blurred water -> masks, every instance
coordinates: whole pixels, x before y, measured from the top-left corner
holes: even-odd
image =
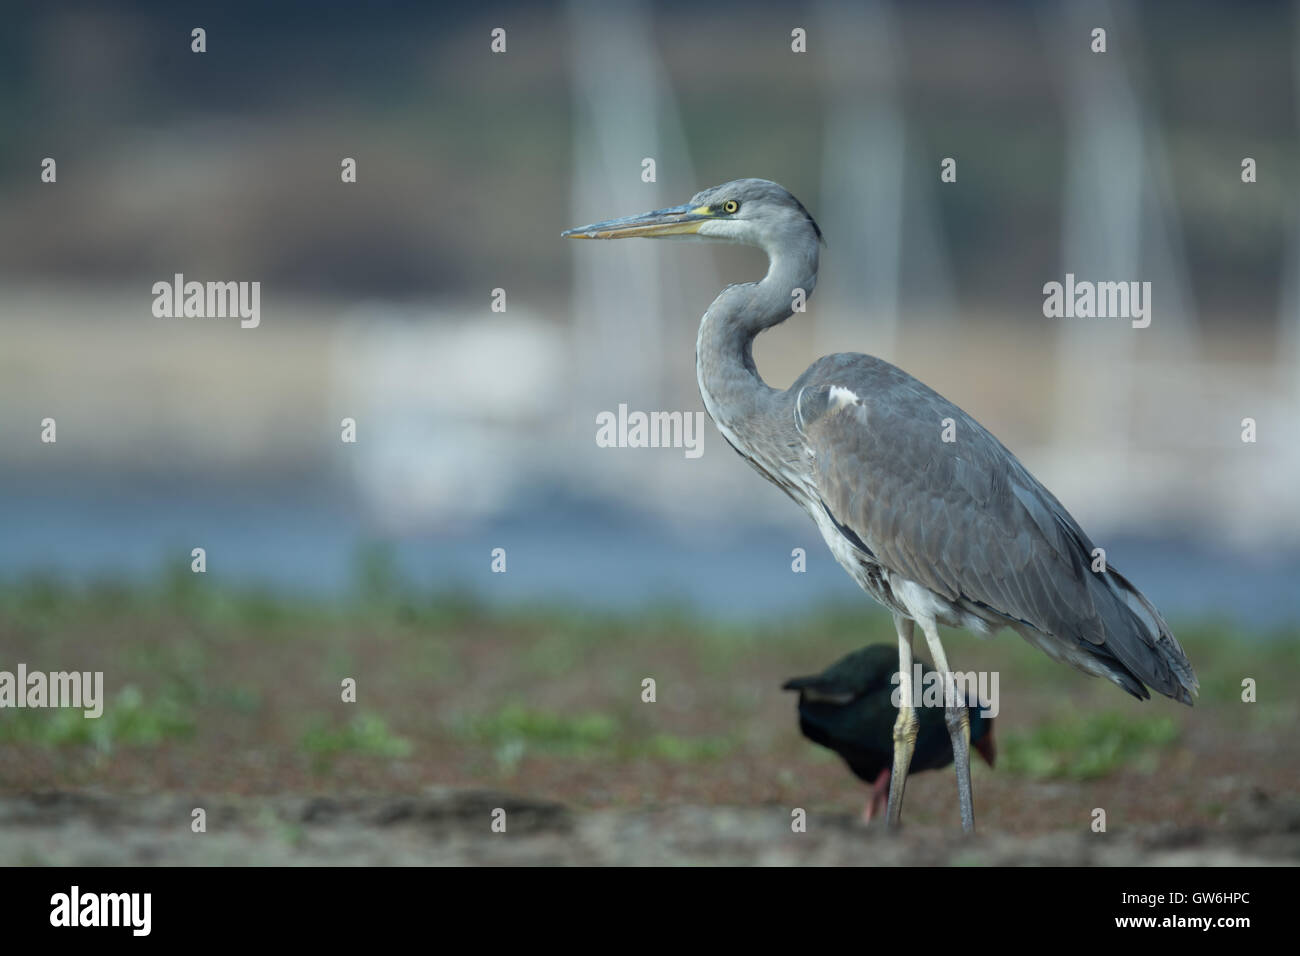
[[[503,516],[440,532],[388,540],[398,571],[422,589],[466,588],[493,603],[557,601],[595,608],[633,610],[667,600],[722,618],[752,620],[771,615],[795,615],[817,603],[869,601],[834,563],[812,524],[668,527],[617,508],[594,506],[553,489],[538,492]],[[96,481],[84,475],[79,479],[4,482],[0,487],[0,575],[10,581],[34,570],[53,570],[73,581],[104,577],[148,580],[167,562],[187,568],[191,547],[206,547],[209,575],[225,582],[321,595],[346,594],[355,584],[359,551],[375,539],[347,493],[321,484],[306,490],[298,482],[244,486]],[[1252,629],[1300,623],[1300,553],[1236,554],[1188,541],[1109,538],[1107,555],[1172,618],[1206,615],[1229,617]],[[491,574],[491,551],[506,548],[508,573]],[[807,552],[807,573],[791,572],[791,551],[800,546]]]

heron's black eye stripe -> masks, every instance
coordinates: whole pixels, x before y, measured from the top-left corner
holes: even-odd
[[[722,211],[728,214],[733,214],[739,211],[739,203],[735,200],[729,200],[724,202],[721,207]]]

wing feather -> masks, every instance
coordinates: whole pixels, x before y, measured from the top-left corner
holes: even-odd
[[[1181,698],[1191,667],[1152,606],[1124,580],[1104,581],[1090,569],[1092,542],[1056,498],[986,429],[955,405],[891,364],[870,357],[837,355],[815,364],[795,386],[798,427],[813,455],[816,488],[831,516],[865,542],[881,565],[951,601],[966,599],[1070,644],[1090,645],[1096,655],[1118,662],[1161,692]],[[952,441],[944,441],[945,425],[951,426]]]

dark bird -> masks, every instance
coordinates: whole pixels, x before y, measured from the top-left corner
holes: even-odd
[[[897,710],[893,697],[897,685],[897,653],[893,646],[875,644],[849,654],[818,675],[789,679],[782,689],[800,692],[798,707],[801,731],[808,739],[837,753],[857,777],[873,787],[862,814],[868,824],[885,805],[891,774],[894,746],[893,731]],[[953,752],[941,707],[919,707],[919,727],[909,773],[946,767],[953,762]],[[981,716],[979,703],[967,699],[971,744],[991,768],[995,763],[996,750],[993,736],[993,718]],[[932,680],[933,669],[919,660],[923,669],[923,681]]]
[[[940,624],[987,634],[1009,627],[1041,651],[1090,675],[1104,677],[1141,700],[1154,691],[1189,704],[1199,687],[1189,659],[1154,605],[1111,564],[1094,566],[1100,551],[1067,510],[996,437],[963,410],[903,370],[874,356],[846,352],[819,358],[786,390],[771,387],[760,377],[752,353],[756,336],[786,320],[811,294],[818,278],[821,232],[806,208],[783,187],[763,179],[742,179],[704,190],[680,206],[567,230],[565,238],[694,237],[757,246],[770,258],[766,275],[757,282],[730,285],[719,294],[701,320],[696,345],[697,379],[704,406],[730,446],[811,516],[835,558],[864,590],[893,613],[903,693],[895,726],[887,823],[897,825],[919,723],[910,692],[914,624],[920,627],[945,686],[946,720],[954,757],[963,830],[974,831],[974,815],[969,772],[969,719],[937,631]]]

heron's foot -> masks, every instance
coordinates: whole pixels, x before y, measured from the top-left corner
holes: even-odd
[[[919,728],[919,720],[914,710],[907,702],[900,706],[894,729],[894,742],[893,765],[888,784],[888,800],[886,822],[888,828],[893,829],[899,826],[906,780]]]
[[[900,823],[905,784],[919,729],[919,720],[913,708],[912,665],[913,620],[896,613],[893,619],[898,639],[899,667],[896,677],[899,685],[899,708],[893,732],[894,744],[892,769],[888,777],[888,799],[886,819],[886,829],[896,830]]]
[[[956,772],[962,826],[964,833],[974,833],[973,799],[970,774],[970,742],[969,713],[967,707],[961,704],[945,708],[945,719],[950,735]]]

